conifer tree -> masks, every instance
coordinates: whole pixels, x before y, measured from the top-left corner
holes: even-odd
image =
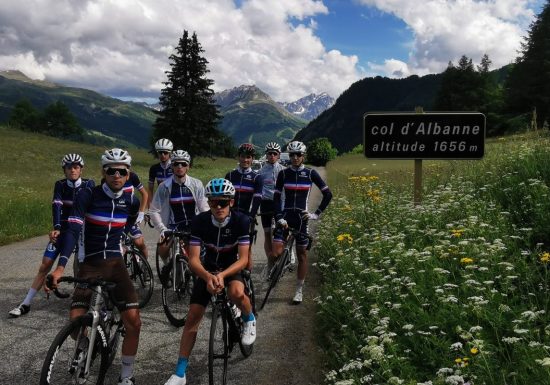
[[[537,126],[542,127],[545,121],[550,121],[550,0],[547,0],[542,11],[536,18],[529,28],[528,35],[522,45],[519,56],[506,82],[506,100],[508,110],[512,112],[531,114],[535,109],[537,116]]]
[[[214,100],[214,91],[210,88],[214,82],[206,77],[209,71],[207,67],[208,61],[202,56],[204,52],[194,32],[191,38],[185,30],[173,54],[169,57],[171,69],[166,72],[168,78],[162,91],[159,100],[161,108],[157,113],[157,118],[154,124],[152,143],[161,138],[169,138],[174,144],[175,148],[187,150],[192,156],[203,155],[210,155],[213,142],[221,144],[214,148],[214,154],[225,155],[227,139],[224,134],[217,130],[217,126],[220,116]]]

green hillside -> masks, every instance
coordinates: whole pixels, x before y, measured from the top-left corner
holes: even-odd
[[[36,108],[40,110],[57,101],[63,102],[76,117],[80,125],[88,132],[95,132],[105,136],[131,143],[137,146],[144,147],[149,147],[149,139],[155,117],[154,111],[138,103],[126,102],[102,95],[96,92],[84,89],[63,86],[48,82],[31,80],[19,71],[5,71],[0,73],[0,122],[5,122],[9,118],[12,108],[18,102],[26,99]]]

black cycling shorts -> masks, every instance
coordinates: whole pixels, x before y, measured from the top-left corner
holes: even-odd
[[[206,282],[202,278],[197,278],[191,296],[190,300],[190,304],[198,304],[206,307],[213,295],[207,290]],[[225,286],[228,286],[229,282],[236,280],[242,282],[244,285],[244,281],[241,273],[240,272],[236,274],[225,278],[224,281]]]
[[[274,217],[275,211],[274,213],[275,209],[274,201],[272,200],[262,200],[260,205],[261,219],[263,229],[266,230],[271,229]]]

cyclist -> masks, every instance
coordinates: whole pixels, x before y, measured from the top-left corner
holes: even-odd
[[[148,185],[148,198],[147,207],[149,207],[154,194],[154,188],[155,180],[158,185],[171,176],[173,172],[170,160],[170,155],[173,149],[173,143],[168,139],[162,138],[157,140],[154,147],[157,155],[160,162],[150,167]]]
[[[190,355],[195,342],[199,326],[212,295],[217,294],[227,286],[230,299],[241,311],[244,324],[242,343],[249,346],[254,343],[256,336],[256,323],[249,297],[245,294],[243,279],[240,273],[246,266],[248,259],[250,238],[249,233],[249,218],[241,213],[229,209],[234,205],[235,188],[227,179],[217,178],[208,182],[205,189],[211,211],[198,214],[192,222],[189,262],[191,268],[198,278],[193,288],[188,315],[181,338],[179,356],[175,372],[164,385],[186,385],[185,373]],[[203,263],[200,258],[201,244],[207,248]]]
[[[244,143],[239,146],[238,151],[239,167],[226,174],[225,179],[229,180],[235,188],[235,205],[233,209],[241,212],[250,217],[250,221],[251,225],[250,232],[254,232],[255,221],[255,217],[258,211],[262,197],[262,179],[258,173],[251,168],[252,163],[256,152],[254,146],[249,143]],[[246,267],[250,270],[252,266],[252,256],[249,254],[249,265]]]
[[[209,210],[204,191],[203,185],[201,181],[188,175],[188,171],[191,163],[191,157],[188,152],[181,150],[172,151],[171,158],[171,166],[174,174],[160,185],[155,193],[149,209],[149,213],[152,224],[160,231],[159,247],[158,252],[165,264],[161,274],[161,280],[164,280],[169,273],[172,264],[166,263],[170,245],[165,242],[165,230],[171,230],[188,231],[192,221],[196,214]]]
[[[128,177],[132,159],[126,150],[115,148],[105,151],[101,159],[103,176],[106,182],[101,185],[91,188],[82,189],[76,196],[71,214],[68,219],[69,224],[66,239],[61,250],[57,267],[52,274],[54,287],[56,287],[58,279],[62,276],[72,250],[83,227],[85,256],[80,266],[78,274],[79,278],[89,278],[101,276],[105,280],[116,283],[115,295],[118,301],[125,303],[125,308],[119,308],[125,331],[122,347],[122,368],[118,385],[134,385],[133,375],[135,356],[137,352],[141,324],[137,294],[130,278],[122,257],[121,240],[125,230],[133,225],[139,210],[139,202],[135,196],[124,193],[123,189]],[[70,314],[71,320],[84,314],[88,308],[92,290],[77,287],[74,291]]]
[[[272,248],[272,227],[275,211],[273,199],[275,187],[275,182],[280,171],[286,168],[279,163],[281,148],[279,144],[275,142],[268,142],[265,147],[266,160],[259,172],[263,184],[262,197],[260,206],[262,226],[264,231],[264,248],[268,261],[268,272],[271,268],[275,259]]]
[[[273,249],[273,254],[277,256],[283,252],[283,228],[290,226],[300,232],[296,237],[296,251],[298,260],[297,279],[297,287],[293,300],[293,304],[301,304],[303,297],[303,286],[307,270],[307,248],[309,241],[307,234],[309,220],[317,220],[332,199],[332,194],[326,184],[315,170],[305,167],[303,163],[306,152],[306,145],[299,141],[293,141],[288,144],[287,148],[291,161],[291,165],[279,173],[276,182],[274,197],[274,203],[276,211],[276,218],[279,228],[274,232]],[[316,185],[324,196],[316,211],[312,213],[307,212],[308,199],[312,184]],[[284,204],[281,204],[281,197],[284,193]]]
[[[44,285],[45,279],[59,253],[64,241],[66,231],[68,227],[67,220],[77,192],[83,188],[95,186],[95,181],[81,178],[84,162],[81,156],[75,153],[65,154],[62,159],[61,164],[66,178],[56,181],[54,187],[52,204],[53,228],[49,233],[50,240],[44,252],[41,264],[30,288],[25,298],[21,304],[9,312],[9,316],[15,318],[30,312],[30,304],[37,293]]]

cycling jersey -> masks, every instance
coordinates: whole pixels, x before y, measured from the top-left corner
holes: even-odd
[[[72,213],[68,219],[69,225],[65,242],[62,248],[59,265],[65,266],[76,243],[83,226],[84,226],[83,241],[85,252],[85,262],[99,259],[116,258],[122,257],[121,241],[123,234],[134,224],[139,208],[139,202],[135,196],[128,194],[124,194],[122,190],[116,193],[112,192],[105,182],[101,186],[81,189],[75,199]]]
[[[225,179],[229,180],[235,188],[235,204],[233,208],[242,212],[247,215],[254,216],[256,215],[262,198],[262,180],[259,174],[250,168],[246,169],[238,168],[226,174]]]
[[[76,194],[80,189],[88,187],[92,188],[96,185],[93,180],[80,178],[74,182],[65,178],[57,181],[54,186],[54,189],[52,202],[52,206],[53,228],[56,230],[66,230],[68,226],[67,220],[71,211]]]
[[[286,168],[278,162],[276,162],[273,164],[266,162],[259,171],[260,176],[262,180],[263,185],[262,194],[262,200],[273,200],[273,197],[275,189],[275,185],[276,179],[280,171]]]
[[[198,212],[208,211],[209,209],[206,199],[203,186],[201,181],[186,174],[185,181],[181,184],[176,181],[175,177],[171,177],[161,184],[155,193],[149,211],[151,221],[156,228],[161,232],[165,230],[170,226],[172,229],[187,230],[192,220]]]
[[[249,227],[250,223],[248,216],[238,212],[233,212],[226,218],[224,222],[220,223],[214,218],[210,211],[199,214],[195,217],[191,226],[191,233],[190,246],[205,246],[206,252],[203,262],[205,269],[212,273],[224,270],[238,260],[238,247],[241,245],[250,245]]]
[[[136,190],[141,191],[144,187],[141,182],[140,179],[136,173],[132,172],[130,172],[129,177],[122,190],[126,193],[134,194]]]
[[[154,185],[156,179],[157,184],[160,185],[164,181],[170,177],[173,173],[170,160],[165,163],[167,164],[158,163],[150,167],[149,174],[149,179],[148,181],[150,186]]]
[[[277,177],[274,196],[274,200],[277,220],[282,218],[283,211],[302,211],[307,210],[307,205],[310,191],[313,183],[317,186],[323,195],[322,201],[315,212],[319,216],[328,205],[332,197],[332,194],[329,189],[316,170],[311,169],[301,165],[299,168],[289,167],[281,171]],[[284,192],[284,204],[281,204],[281,196]]]

